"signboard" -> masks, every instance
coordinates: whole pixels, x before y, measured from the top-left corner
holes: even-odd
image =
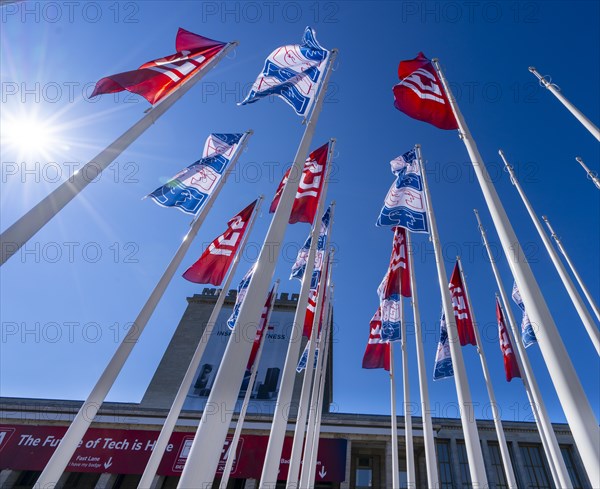
[[[142,474],[159,434],[157,431],[110,429],[89,428],[65,470],[72,472],[114,473],[121,474]],[[68,427],[24,425],[0,425],[0,469],[39,471],[43,469]],[[232,478],[260,479],[269,436],[251,435],[242,435],[239,441],[232,470]],[[345,476],[346,449],[347,441],[343,439],[320,439],[319,444],[316,481],[342,482]],[[157,472],[161,476],[181,476],[195,434],[187,432],[174,432],[171,437]],[[286,437],[281,460],[279,478],[286,479],[292,445],[292,437]],[[231,437],[227,437],[216,474],[221,475],[228,457],[232,455],[229,449]]]

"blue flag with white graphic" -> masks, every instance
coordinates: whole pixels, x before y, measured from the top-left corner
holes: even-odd
[[[396,176],[396,180],[387,193],[384,204],[377,221],[376,226],[381,227],[386,226],[393,227],[400,226],[413,232],[422,233],[428,233],[427,210],[420,167],[416,157],[416,151],[413,149],[391,161],[391,170]]]
[[[175,207],[184,212],[193,215],[197,214],[213,193],[226,173],[230,163],[239,147],[243,133],[235,134],[211,134],[206,141],[202,158],[180,172],[164,185],[147,196],[163,207]]]
[[[322,268],[329,227],[331,210],[330,205],[322,217],[320,230],[315,257],[315,261],[313,273],[311,280],[311,288],[316,289],[319,281]],[[302,281],[306,267],[309,251],[311,244],[311,238],[310,233],[303,246],[299,251],[296,261],[292,267],[290,279],[295,278]]]
[[[436,353],[433,377],[434,381],[455,376],[454,375],[453,366],[449,342],[446,322],[444,313],[442,313],[440,324],[440,338]]]
[[[306,27],[301,44],[282,46],[273,51],[267,58],[263,69],[255,81],[248,95],[239,105],[249,104],[269,95],[275,95],[280,97],[293,108],[298,115],[306,115],[316,97],[330,52],[321,46],[316,39],[314,29]]]
[[[304,350],[298,363],[296,370],[299,373],[306,368],[307,364],[310,344],[310,340],[306,345]],[[314,364],[313,368],[316,369],[317,365],[319,350],[318,346],[315,349]]]
[[[254,272],[256,264],[253,264],[250,268],[246,273],[240,282],[237,289],[236,301],[231,315],[227,321],[227,326],[233,330],[235,326],[239,313],[242,304],[245,298],[248,288],[249,284]]]
[[[512,294],[513,301],[519,306],[523,313],[521,328],[521,339],[523,344],[525,348],[527,348],[535,343],[537,343],[537,339],[527,313],[515,280],[513,287]]]

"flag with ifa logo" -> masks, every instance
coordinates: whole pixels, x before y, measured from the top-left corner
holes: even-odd
[[[521,376],[516,357],[510,337],[508,333],[504,319],[502,310],[499,303],[498,298],[496,298],[496,311],[498,326],[498,331],[500,347],[503,355],[506,379],[509,383],[515,377],[521,377]]]
[[[517,304],[523,313],[521,325],[521,339],[524,346],[526,348],[538,342],[532,325],[530,321],[527,313],[521,296],[515,280],[513,287],[512,296],[513,301]]]
[[[218,286],[222,283],[228,270],[236,255],[243,237],[246,231],[257,201],[254,201],[234,217],[229,220],[227,230],[213,241],[205,250],[200,257],[183,275],[184,278],[191,282],[203,284],[211,284]]]
[[[458,333],[460,345],[464,346],[468,344],[477,345],[470,307],[466,295],[459,267],[457,260],[449,285]]]
[[[437,348],[435,359],[433,379],[434,381],[455,376],[454,375],[452,359],[446,322],[444,313],[442,312],[440,323],[440,337]]]
[[[390,370],[390,342],[382,338],[382,333],[381,308],[378,308],[370,323],[369,337],[366,349],[363,357],[362,368],[367,369],[373,369],[382,368],[388,371]]]

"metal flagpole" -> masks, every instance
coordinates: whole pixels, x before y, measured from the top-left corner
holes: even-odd
[[[600,141],[600,129],[597,127],[583,114],[560,93],[560,89],[557,85],[552,83],[538,73],[535,67],[529,67],[529,71],[537,77],[541,85],[548,89],[579,121],[596,139]]]
[[[202,357],[212,333],[233,279],[247,240],[250,235],[259,213],[263,198],[262,194],[258,199],[235,257],[206,325],[200,340],[191,360],[159,435],[138,485],[138,489],[150,489],[157,470],[174,429],[195,376]]]
[[[547,411],[525,348],[520,339],[516,321],[512,311],[509,306],[509,300],[502,283],[495,259],[489,247],[486,234],[479,217],[478,211],[474,209],[484,246],[487,252],[495,279],[498,287],[512,335],[511,341],[516,348],[518,353],[517,358],[519,369],[523,376],[522,380],[533,412],[544,448],[553,476],[556,487],[571,489],[572,485]]]
[[[416,145],[416,154],[421,170],[424,191],[428,210],[427,214],[430,226],[430,234],[434,249],[439,284],[448,333],[448,339],[454,371],[454,377],[464,436],[472,483],[474,487],[487,487],[487,479],[474,411],[460,344],[449,290],[448,283],[437,226],[434,214],[420,145]]]
[[[336,140],[332,138],[329,144],[329,151],[327,159],[325,177],[323,184],[321,196],[311,234],[311,244],[306,264],[290,337],[276,404],[259,487],[267,489],[275,486],[277,479],[289,412],[289,408],[292,398],[294,385],[296,377],[296,367],[300,351],[303,330],[310,287],[321,224],[321,217],[323,213],[331,166],[333,151]]]
[[[323,82],[323,86],[319,93],[291,168],[289,177],[283,189],[281,197],[259,255],[256,269],[250,281],[245,299],[241,305],[236,327],[241,332],[240,341],[229,341],[224,354],[222,362],[227,368],[219,369],[209,396],[207,405],[222,406],[223,410],[219,409],[211,412],[204,411],[178,486],[180,488],[201,487],[212,482],[216,471],[232,414],[231,409],[235,403],[251,348],[262,306],[261,302],[267,294],[269,285],[272,279],[291,211],[303,165],[306,159],[322,106],[333,64],[337,55],[335,48],[331,53]],[[207,443],[212,447],[207,450]]]
[[[508,487],[512,489],[517,489],[517,484],[515,475],[513,469],[509,452],[496,398],[494,392],[488,367],[478,326],[476,322],[473,310],[473,304],[470,297],[460,257],[456,257],[466,298],[470,308],[469,313],[470,313],[477,346],[477,350],[480,358],[484,379],[492,410],[494,424],[497,436]]]
[[[575,158],[578,163],[583,167],[586,172],[587,176],[592,180],[596,187],[596,188],[600,189],[600,180],[596,172],[592,172],[583,161],[581,157],[580,158],[579,156]]]
[[[404,311],[404,298],[400,293],[400,310],[401,332],[401,341],[402,363],[404,417],[405,423],[406,458],[407,470],[407,488],[411,489],[416,488],[416,483],[414,457],[413,432],[412,425],[412,417],[410,401],[410,391],[408,369],[408,354],[406,330]]]
[[[410,232],[406,232],[407,247],[409,258],[409,268],[411,283],[412,304],[415,332],[415,337],[419,385],[421,401],[422,421],[424,437],[427,478],[427,487],[434,488],[439,488],[439,478],[433,431],[426,371],[419,309],[415,274],[414,267],[413,249],[411,245],[411,241]]]
[[[397,416],[396,405],[395,372],[393,348],[394,342],[389,342],[390,360],[390,373],[389,371],[390,385],[391,411],[390,417],[391,419],[391,441],[392,463],[392,489],[400,489],[399,474],[399,464],[398,441]]]
[[[552,261],[585,328],[598,354],[600,355],[600,334],[592,318],[583,301],[554,248],[551,243],[541,224],[514,173],[512,166],[508,163],[502,150],[498,151],[510,175],[511,183],[515,186],[540,237]]]
[[[238,45],[237,41],[229,43],[199,71],[184,83],[174,92],[157,105],[150,108],[147,114],[91,160],[78,170],[70,177],[0,235],[1,250],[0,257],[0,266],[16,253],[22,246],[40,230],[126,149],[153,124],[177,101],[208,73],[231,49]]]
[[[299,487],[298,484],[307,419],[309,412],[309,408],[311,401],[311,394],[317,381],[316,371],[314,359],[318,336],[318,331],[323,303],[327,293],[327,284],[324,283],[319,286],[319,290],[311,332],[307,359],[298,407],[294,432],[293,442],[289,462],[287,478],[286,489],[295,489]],[[329,282],[330,264],[331,256],[328,252],[322,270],[327,270],[327,279]],[[331,216],[330,218],[330,226],[332,225]],[[329,238],[331,232],[331,228],[328,237]]]
[[[251,374],[243,402],[238,417],[233,437],[229,446],[227,459],[220,482],[219,489],[226,489],[229,481],[234,460],[235,460],[237,449],[250,399],[253,389],[266,337],[266,331],[263,331],[262,335],[260,339],[260,344],[253,364],[251,368]],[[265,330],[268,330],[268,324],[273,310],[278,288],[280,281],[277,280],[273,288],[272,302],[263,326]]]
[[[437,60],[432,60],[448,97],[459,127],[459,134],[463,141],[471,159],[474,170],[499,237],[504,252],[532,323],[538,328],[536,334],[541,352],[544,358],[583,462],[592,484],[600,485],[600,469],[597,462],[600,457],[600,430],[595,415],[575,370],[539,287],[535,279],[485,166],[481,156],[458,107]]]
[[[560,239],[552,227],[547,217],[548,216],[542,216],[542,218],[546,224],[550,232],[552,237],[556,243],[558,248],[563,255],[585,296],[597,319],[600,321],[600,311],[594,301],[589,291],[583,282],[581,277],[575,268],[573,264],[565,250]]]
[[[34,487],[43,489],[54,486],[65,469],[77,447],[90,425],[143,331],[176,271],[197,234],[203,221],[211,208],[226,180],[225,174],[215,188],[212,195],[191,225],[190,229],[182,241],[175,254],[130,328],[86,400],[81,407],[37,481]],[[230,162],[227,174],[235,165],[253,131],[246,132],[234,157]]]

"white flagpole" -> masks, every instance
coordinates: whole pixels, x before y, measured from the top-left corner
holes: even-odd
[[[273,290],[272,301],[263,326],[265,330],[262,334],[259,347],[253,364],[251,368],[251,374],[236,425],[233,438],[228,449],[228,457],[223,472],[220,484],[218,489],[226,489],[229,481],[233,464],[236,454],[238,445],[251,395],[253,390],[258,369],[267,334],[269,321],[275,304],[278,286],[280,281],[276,280]]]
[[[578,314],[598,354],[600,355],[600,333],[576,288],[568,274],[557,253],[550,241],[532,207],[514,173],[512,166],[508,163],[502,150],[498,151],[510,175],[511,183],[515,186],[540,237],[545,247]]]
[[[42,489],[53,486],[64,471],[77,447],[90,425],[143,331],[177,269],[181,263],[208,212],[211,208],[226,180],[226,174],[218,183],[210,198],[192,223],[189,231],[182,241],[178,249],[129,330],[125,336],[102,374],[86,400],[81,407],[38,479],[34,487]],[[233,168],[247,143],[252,131],[245,133],[235,154],[228,167],[227,174]]]
[[[560,93],[560,89],[557,85],[552,83],[538,73],[535,67],[529,67],[529,71],[537,77],[541,85],[548,89],[579,121],[596,139],[600,141],[600,129],[593,124],[587,117],[572,104]]]
[[[458,264],[464,290],[467,301],[470,307],[469,313],[470,313],[477,345],[477,350],[480,358],[482,369],[487,391],[490,401],[494,424],[498,438],[499,446],[507,482],[510,489],[517,489],[517,484],[510,457],[496,398],[494,392],[488,367],[478,326],[475,319],[473,304],[470,297],[460,257],[457,257]]]
[[[473,406],[460,344],[450,295],[444,261],[430,194],[420,145],[415,145],[416,152],[421,171],[428,212],[427,211],[430,227],[430,234],[434,249],[440,290],[442,297],[443,308],[446,320],[448,333],[448,339],[454,371],[454,377],[467,455],[469,463],[469,468],[473,487],[486,488],[488,484]]]
[[[389,371],[390,385],[391,411],[390,417],[391,419],[391,441],[392,463],[392,489],[400,489],[399,474],[399,464],[398,441],[397,415],[396,406],[395,372],[393,348],[395,342],[390,342],[389,346],[390,348],[390,373]]]
[[[252,231],[255,221],[259,214],[263,198],[262,194],[258,199],[235,257],[212,311],[199,342],[167,416],[138,485],[138,489],[150,489],[154,478],[176,424],[193,381],[198,369],[200,362],[212,333],[218,317],[230,288],[231,282],[234,276],[246,243]]]
[[[408,354],[406,328],[404,310],[404,299],[400,293],[400,311],[401,333],[402,368],[403,388],[403,395],[405,430],[406,456],[407,472],[407,488],[412,489],[416,488],[416,483],[414,457],[413,432],[412,425],[412,417],[410,401],[410,390],[408,370]],[[410,234],[407,230],[406,234]]]
[[[289,178],[283,189],[282,194],[258,258],[256,270],[251,278],[246,297],[240,309],[236,328],[241,332],[240,341],[229,341],[224,354],[222,362],[227,368],[219,369],[207,403],[214,406],[220,406],[224,409],[209,413],[204,411],[178,486],[180,488],[200,487],[212,483],[218,464],[222,448],[232,416],[232,406],[234,406],[251,348],[262,306],[261,302],[265,297],[274,274],[276,262],[287,226],[302,169],[314,134],[315,128],[322,106],[333,64],[338,53],[335,48],[331,53],[323,82],[323,87],[320,91],[292,165]],[[211,443],[211,448],[207,450],[207,443]]]
[[[98,175],[104,170],[126,149],[167,111],[176,102],[198,82],[233,48],[239,44],[235,41],[226,44],[224,48],[201,69],[164,100],[150,109],[141,119],[95,157],[78,170],[74,174],[7,229],[0,236],[1,249],[0,258],[0,266],[16,253],[22,246],[40,230],[91,182]],[[90,178],[91,173],[94,177]]]
[[[525,348],[522,343],[515,318],[509,304],[509,299],[502,283],[495,259],[490,250],[486,234],[479,217],[478,210],[474,210],[483,241],[504,307],[505,315],[509,323],[512,336],[511,340],[518,353],[517,357],[524,387],[526,391],[551,470],[556,487],[571,489],[572,485],[549,417],[538,385]]]
[[[583,168],[585,170],[588,177],[595,184],[596,188],[600,189],[600,180],[596,172],[592,172],[583,161],[581,157],[579,157],[579,156],[575,158],[576,160]]]
[[[459,127],[459,135],[463,141],[471,159],[474,170],[499,237],[504,252],[532,323],[538,328],[536,334],[541,352],[544,358],[586,470],[592,484],[600,485],[600,469],[597,462],[600,457],[600,430],[594,413],[565,347],[539,287],[535,279],[485,166],[481,156],[452,94],[437,60],[432,60],[448,97]]]
[[[423,345],[416,282],[416,278],[414,267],[413,249],[411,243],[410,232],[406,231],[406,235],[409,258],[409,268],[411,283],[412,302],[415,333],[415,338],[421,402],[422,420],[426,461],[427,481],[427,487],[434,488],[439,488],[439,478],[431,414]]]
[[[561,240],[555,232],[550,223],[547,216],[542,216],[542,218],[546,224],[550,232],[552,237],[556,243],[558,248],[564,257],[585,296],[597,319],[600,321],[600,311],[594,301],[589,291],[585,285],[581,277],[575,268],[566,251],[562,244]]]
[[[309,414],[309,407],[311,403],[311,394],[317,381],[317,375],[314,363],[315,351],[317,344],[319,323],[324,299],[327,293],[326,283],[320,284],[310,338],[307,359],[298,407],[292,447],[288,469],[286,489],[295,489],[299,487],[298,484],[307,419]],[[322,269],[327,271],[328,283],[329,281],[330,266],[331,255],[328,253]],[[331,232],[331,228],[327,237],[329,238]],[[332,225],[331,216],[330,218],[330,226]],[[299,303],[297,307],[301,307]]]
[[[311,234],[311,243],[305,269],[292,327],[277,400],[273,417],[269,439],[260,481],[259,488],[267,489],[275,486],[277,479],[289,412],[289,407],[292,400],[293,390],[296,377],[296,367],[298,360],[302,338],[302,332],[304,324],[312,274],[314,269],[314,264],[321,225],[321,218],[323,213],[328,185],[333,152],[336,140],[332,138],[329,144],[329,152],[327,158],[325,179],[323,183],[322,192]]]

